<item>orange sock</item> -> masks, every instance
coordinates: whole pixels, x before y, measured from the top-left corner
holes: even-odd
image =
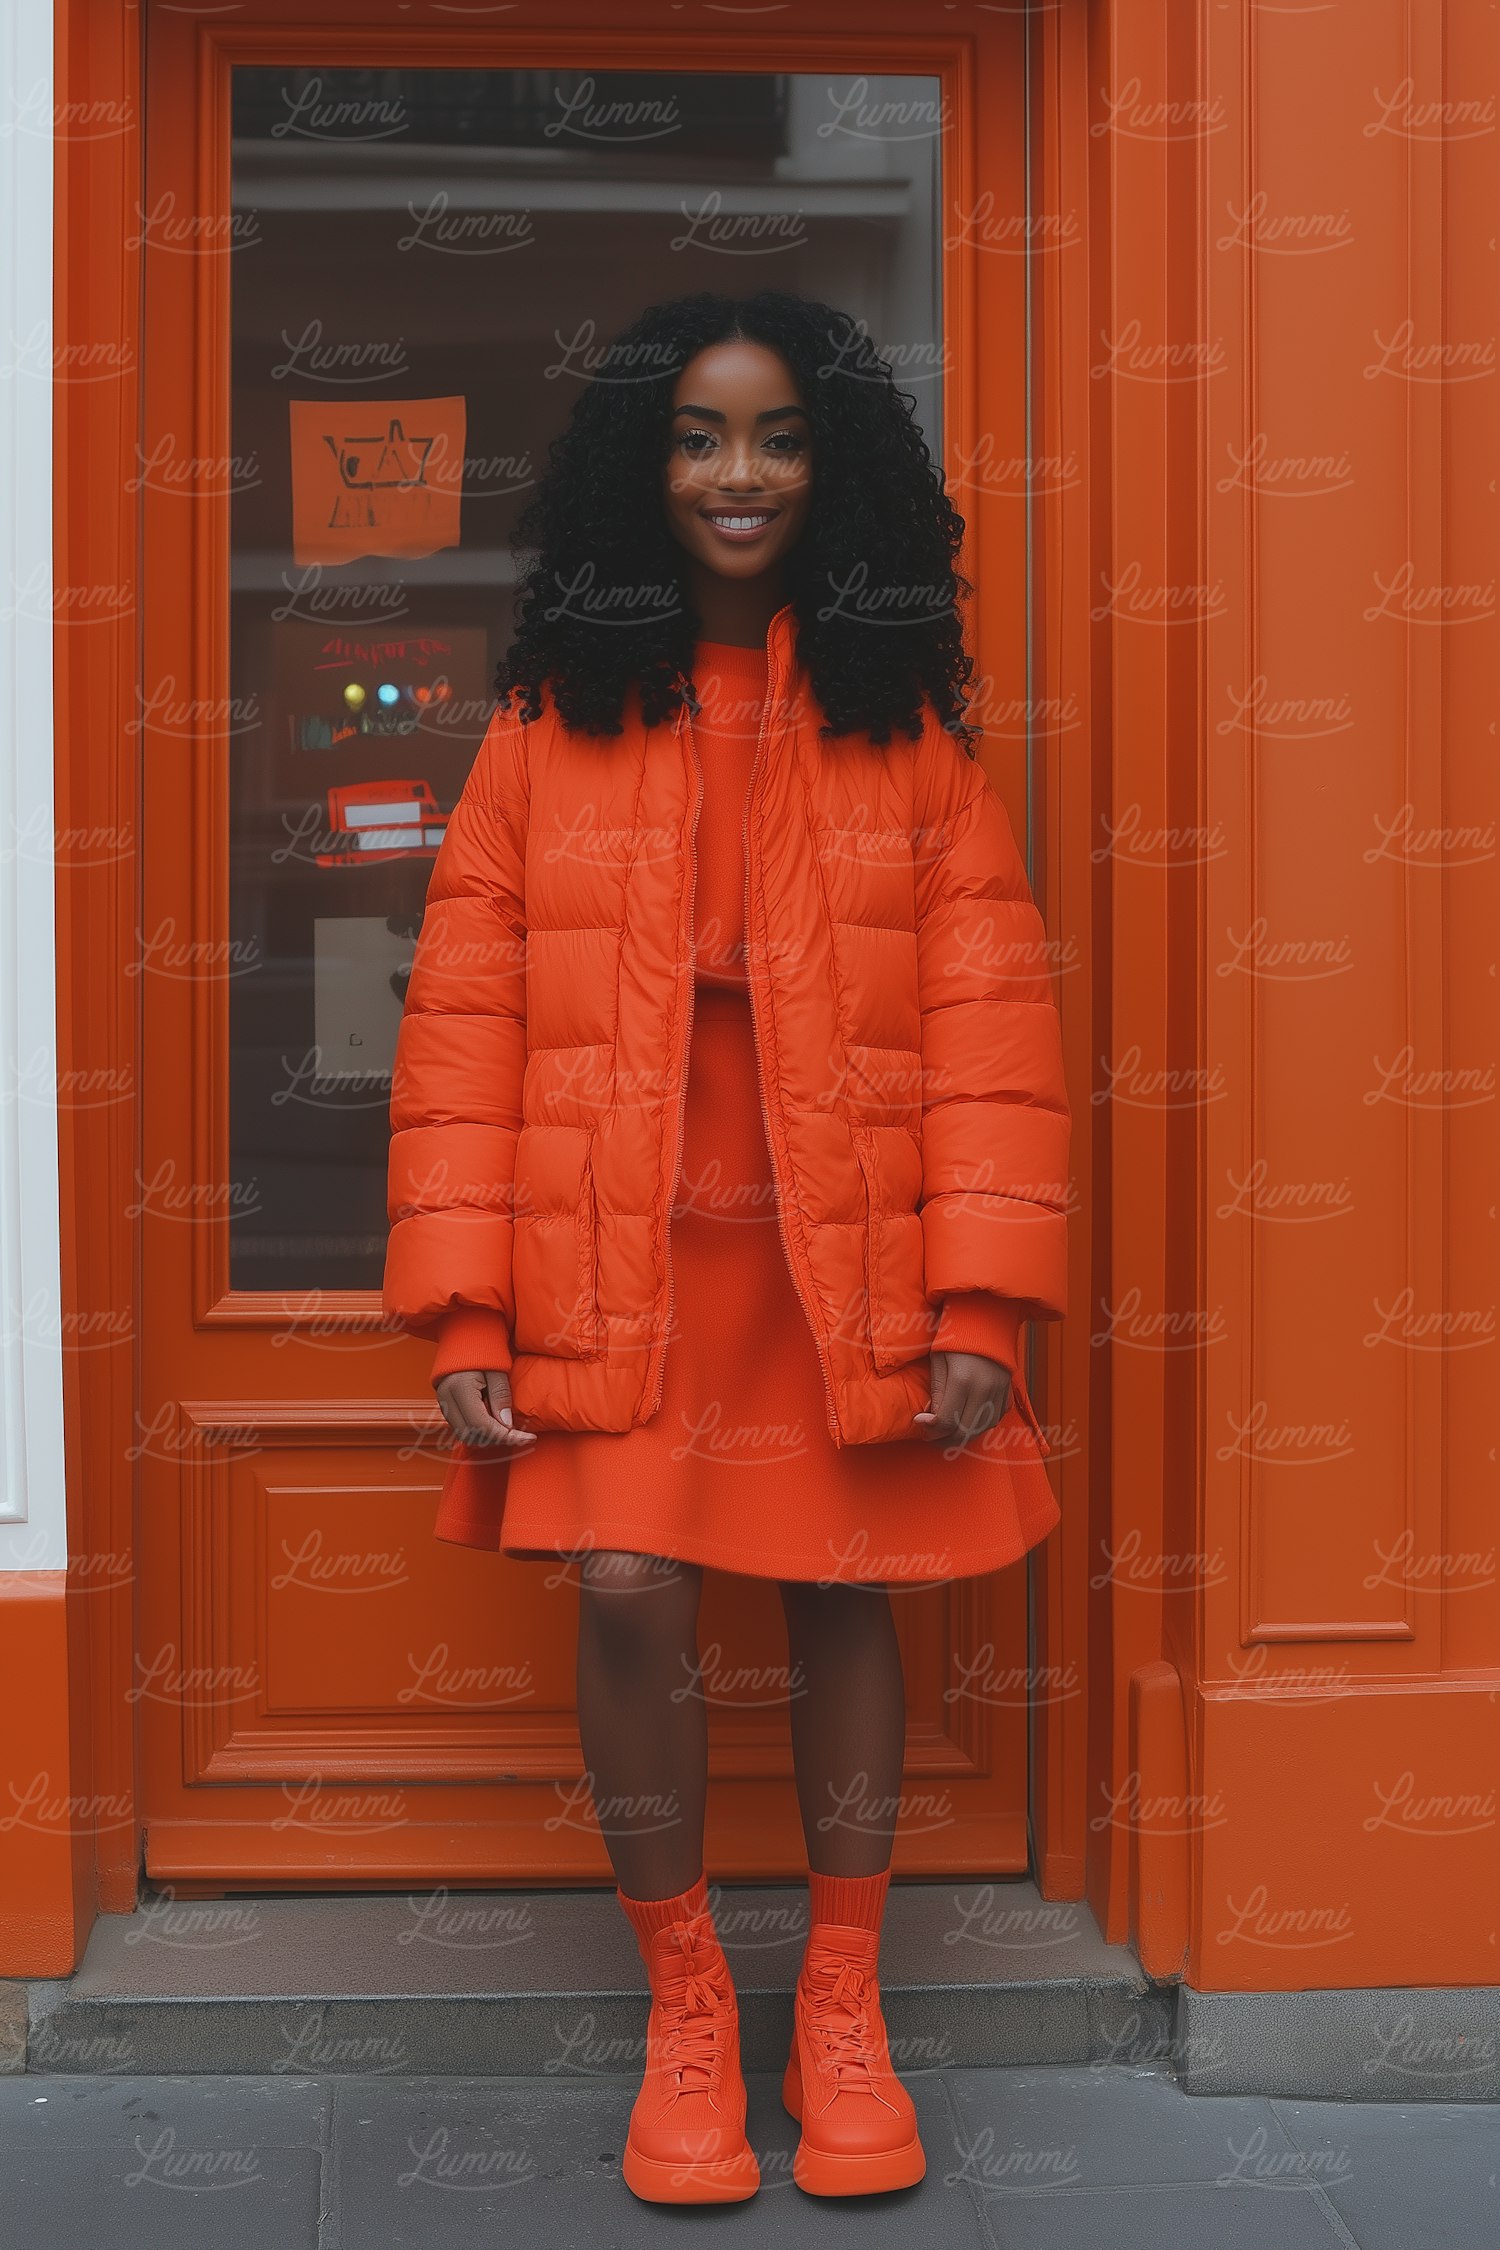
[[[633,1926],[643,1955],[648,1952],[652,1935],[676,1921],[709,1912],[705,1873],[701,1873],[686,1890],[669,1898],[657,1900],[638,1900],[628,1896],[616,1886],[618,1902]]]
[[[889,1867],[874,1874],[857,1876],[832,1875],[809,1869],[809,1924],[825,1923],[877,1930],[881,1927],[891,1872]]]

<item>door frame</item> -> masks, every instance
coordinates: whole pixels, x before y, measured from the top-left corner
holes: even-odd
[[[1098,441],[1101,400],[1087,373],[1089,313],[1101,279],[1083,220],[1044,255],[1033,255],[1032,379],[1043,451],[1080,455],[1083,474],[1039,491],[1033,503],[1033,707],[1077,709],[1083,756],[1051,755],[1045,732],[1033,728],[996,763],[1012,803],[1025,791],[1030,874],[1061,962],[1090,965],[1058,982],[1071,1085],[1089,1087],[1110,995],[1089,937],[1098,922],[1102,873],[1088,855],[1101,752],[1098,635],[1088,622],[1089,558],[1109,491]],[[58,133],[57,349],[112,346],[124,373],[110,383],[60,386],[56,438],[57,582],[136,587],[140,517],[135,492],[140,354],[141,59],[137,15],[120,0],[58,0],[58,114],[114,118],[112,129]],[[1113,1714],[1109,1635],[1087,1583],[1093,1469],[1109,1457],[1086,1331],[1103,1240],[1099,1202],[1076,1198],[1071,1254],[1073,1320],[1060,1335],[1034,1329],[1034,1395],[1051,1430],[1063,1525],[1032,1558],[1035,1677],[1063,1686],[1036,1708],[1033,1868],[1046,1897],[1091,1896],[1107,1922],[1128,1830],[1121,1819],[1090,1832],[1090,1776],[1112,1761],[1091,1713],[1096,1697]],[[129,1212],[137,1187],[135,1088],[141,1066],[135,854],[126,850],[99,863],[64,863],[58,874],[59,1074],[105,1074],[120,1098],[63,1112],[61,1137],[64,1306],[67,1318],[131,1317],[138,1300],[138,1249]],[[134,836],[143,737],[136,621],[131,603],[108,623],[57,637],[57,824],[64,833]],[[112,1350],[87,1366],[64,1354],[70,1578],[83,1586],[106,1558],[133,1557],[134,1351]],[[79,1762],[90,1773],[95,1801],[134,1807],[133,1585],[128,1568],[78,1606]],[[1077,12],[1041,4],[1031,27],[1031,191],[1045,220],[1048,195],[1077,194],[1086,215],[1100,154],[1088,141],[1093,56]],[[851,0],[849,33],[802,33],[777,50],[814,66],[847,70],[850,41],[867,64],[938,72],[960,93],[973,81],[978,43],[971,34],[871,36]],[[134,1907],[143,1845],[138,1809],[79,1835],[79,1928],[93,1911]],[[684,65],[681,35],[622,31],[608,7],[573,5],[569,29],[590,24],[589,60],[600,68]],[[200,54],[220,40],[239,55],[321,44],[327,32],[296,23],[288,3],[284,25],[199,26]],[[944,329],[962,367],[980,324],[974,266],[949,244]],[[944,435],[950,460],[977,438],[973,386],[949,389]],[[1076,1097],[1074,1177],[1099,1185],[1092,1105]],[[714,60],[763,59],[761,43],[713,33],[701,41]],[[556,37],[506,27],[511,52],[555,56]],[[492,59],[494,43],[444,38],[444,61]],[[963,180],[973,154],[962,126],[954,138],[954,177]],[[404,34],[413,60],[433,61],[430,35]],[[964,558],[971,575],[983,572],[982,535]]]

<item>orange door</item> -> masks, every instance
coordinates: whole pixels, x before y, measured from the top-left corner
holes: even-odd
[[[393,2],[199,16],[149,9],[144,429],[142,1088],[137,1711],[149,1875],[182,1887],[606,1879],[609,1865],[584,1793],[573,1706],[576,1571],[440,1547],[430,1535],[441,1470],[427,1346],[385,1333],[379,1319],[388,1074],[405,971],[437,840],[482,733],[510,611],[508,528],[601,343],[651,296],[775,283],[849,304],[889,348],[969,521],[988,758],[1026,834],[1025,264],[1021,17],[998,12],[970,39],[907,36],[909,7],[804,7],[796,35],[622,29],[620,10],[512,9],[495,31],[411,29]],[[1027,1574],[1020,1569],[900,1599],[911,1714],[899,1872],[1007,1871],[1026,1865]],[[772,1585],[709,1574],[702,1630],[712,1743],[710,1862],[723,1875],[779,1877],[805,1864],[790,1770],[781,1610]]]

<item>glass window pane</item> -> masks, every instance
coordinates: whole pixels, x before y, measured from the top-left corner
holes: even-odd
[[[493,707],[489,682],[511,632],[511,526],[601,344],[652,301],[702,287],[737,296],[769,284],[826,299],[861,317],[892,359],[935,453],[940,452],[939,157],[936,80],[786,74],[236,68],[233,135],[230,859],[231,1284],[238,1290],[377,1290],[381,1282],[389,1075],[407,969],[434,853]]]

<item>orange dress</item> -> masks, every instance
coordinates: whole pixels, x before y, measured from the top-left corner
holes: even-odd
[[[659,1407],[649,1420],[624,1433],[547,1431],[508,1467],[499,1548],[516,1557],[582,1556],[591,1549],[623,1549],[780,1579],[940,1581],[1010,1564],[1054,1527],[1060,1511],[1030,1426],[1015,1409],[951,1459],[929,1438],[839,1447],[828,1426],[825,1382],[816,1346],[783,1251],[764,1121],[744,960],[744,808],[766,691],[766,649],[700,641],[694,682],[703,708],[693,728],[703,775],[695,885],[695,981],[679,1183],[671,1221],[672,1314]],[[938,1341],[1014,1363],[1015,1311],[994,1299],[950,1299]],[[453,1356],[445,1323],[438,1367],[480,1363]]]

